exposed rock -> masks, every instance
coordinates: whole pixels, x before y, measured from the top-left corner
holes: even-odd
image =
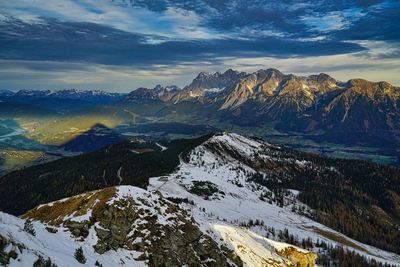
[[[22,252],[26,247],[22,244],[17,243],[12,240],[0,235],[0,265],[3,266],[8,266],[8,263],[9,265],[11,259],[17,259],[20,252]]]
[[[88,235],[91,228],[95,230],[97,242],[94,246],[96,253],[103,254],[110,250],[127,249],[138,253],[135,260],[148,262],[149,266],[230,266],[231,259],[240,264],[240,258],[228,249],[223,250],[212,238],[200,231],[194,220],[187,213],[177,205],[163,198],[160,193],[150,193],[134,187],[121,187],[128,192],[119,192],[114,188],[109,188],[84,194],[47,205],[43,205],[25,214],[25,218],[37,219],[52,225],[61,225],[68,229],[74,237],[78,237],[84,240]]]
[[[315,265],[315,260],[317,259],[317,255],[315,253],[311,252],[306,252],[300,251],[293,247],[288,247],[283,250],[279,251],[278,252],[277,250],[278,254],[290,260],[296,264],[296,266],[301,267],[314,267]]]
[[[204,72],[199,73],[197,77],[193,80],[191,84],[184,88],[186,90],[209,89],[212,88],[228,88],[232,86],[247,75],[246,73],[242,72],[235,71],[231,69],[229,69],[223,73],[218,72],[211,74]]]

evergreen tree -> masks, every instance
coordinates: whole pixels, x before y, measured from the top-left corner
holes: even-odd
[[[57,267],[57,265],[53,263],[52,262],[50,258],[49,258],[46,260],[45,261],[43,257],[39,255],[38,259],[33,263],[33,267]]]
[[[36,236],[36,232],[32,223],[30,220],[26,220],[24,224],[24,226],[23,230],[28,233],[34,236]]]
[[[79,263],[84,264],[86,263],[86,257],[84,255],[82,247],[80,247],[76,249],[74,255],[75,258]]]

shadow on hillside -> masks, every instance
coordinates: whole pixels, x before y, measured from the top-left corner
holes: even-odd
[[[100,123],[97,123],[88,130],[82,133],[63,144],[59,146],[67,151],[76,152],[91,152],[106,146],[125,140],[122,136],[106,126]]]

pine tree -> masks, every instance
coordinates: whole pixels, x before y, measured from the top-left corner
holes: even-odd
[[[38,259],[33,263],[33,267],[57,267],[57,265],[53,263],[52,262],[50,258],[49,258],[46,260],[45,261],[43,257],[39,255]]]
[[[84,255],[82,247],[80,247],[76,249],[74,255],[75,258],[79,263],[84,264],[86,263],[86,257]]]
[[[36,236],[36,232],[32,223],[30,220],[26,220],[24,224],[24,226],[23,230],[28,233],[34,236]]]

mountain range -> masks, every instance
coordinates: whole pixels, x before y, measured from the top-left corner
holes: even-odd
[[[230,69],[222,73],[218,72],[212,74],[204,72],[199,73],[190,84],[181,88],[174,85],[165,86],[157,85],[153,88],[140,87],[128,93],[112,93],[95,90],[90,91],[67,89],[58,91],[50,90],[22,90],[15,92],[6,90],[0,91],[0,117],[25,122],[32,120],[39,122],[44,120],[55,120],[63,129],[66,136],[69,129],[75,129],[74,121],[94,121],[79,131],[87,131],[96,123],[104,124],[111,128],[117,125],[140,125],[156,123],[181,123],[193,125],[205,125],[222,130],[230,130],[245,134],[252,134],[271,141],[318,153],[338,156],[369,159],[379,162],[400,165],[400,88],[385,82],[372,82],[360,79],[352,79],[345,82],[336,80],[327,74],[304,76],[283,73],[276,69],[267,69],[249,73],[241,72]],[[119,134],[131,134],[129,128],[124,126],[117,129]],[[31,133],[46,139],[47,131]],[[340,146],[342,151],[336,151]],[[94,147],[100,147],[93,143]]]
[[[117,93],[107,92],[99,90],[89,90],[67,89],[60,90],[20,90],[15,92],[8,90],[0,90],[0,97],[5,97],[14,99],[31,98],[48,98],[71,99],[79,99],[87,101],[91,101],[112,100],[112,99],[116,100],[121,98],[123,94]]]
[[[151,99],[165,104],[155,114],[165,116],[175,113],[188,113],[188,103],[192,103],[191,109],[193,114],[230,122],[242,126],[262,126],[266,124],[271,124],[278,129],[284,131],[295,131],[328,141],[351,144],[370,144],[384,146],[399,146],[400,122],[400,88],[385,82],[372,82],[361,79],[352,79],[346,82],[338,81],[326,74],[303,76],[287,75],[275,69],[267,69],[248,74],[231,70],[221,73],[210,74],[202,72],[187,86],[180,90],[170,91],[168,95],[156,93],[158,90],[141,88],[130,93],[124,98],[124,102],[137,102],[141,99],[148,99],[147,95],[152,95]]]
[[[167,117],[176,114],[186,117],[215,119],[222,122],[227,122],[246,127],[257,127],[269,125],[283,132],[298,132],[320,141],[338,142],[353,145],[365,144],[375,146],[391,147],[400,145],[400,88],[385,82],[372,82],[361,79],[352,79],[346,82],[338,81],[326,74],[299,76],[283,73],[275,69],[260,70],[253,73],[240,72],[229,69],[223,73],[217,72],[213,74],[202,72],[188,85],[181,89],[175,85],[165,87],[158,85],[153,88],[139,88],[127,94],[111,93],[95,90],[89,91],[70,89],[56,91],[46,90],[42,91],[22,90],[15,92],[4,90],[0,92],[1,107],[11,103],[21,106],[20,111],[24,109],[21,103],[27,104],[27,109],[32,109],[32,105],[37,105],[39,109],[47,108],[53,110],[61,107],[72,110],[78,107],[87,107],[90,102],[96,105],[109,105],[132,112],[140,117]],[[3,114],[13,112],[5,108]]]
[[[0,263],[6,266],[77,266],[81,264],[100,266],[299,266],[395,266],[399,264],[399,181],[400,169],[362,161],[330,159],[273,145],[261,140],[227,132],[208,135],[195,139],[184,139],[158,143],[129,142],[124,141],[90,153],[63,159],[13,172],[0,178],[0,209],[14,215],[0,212]]]

